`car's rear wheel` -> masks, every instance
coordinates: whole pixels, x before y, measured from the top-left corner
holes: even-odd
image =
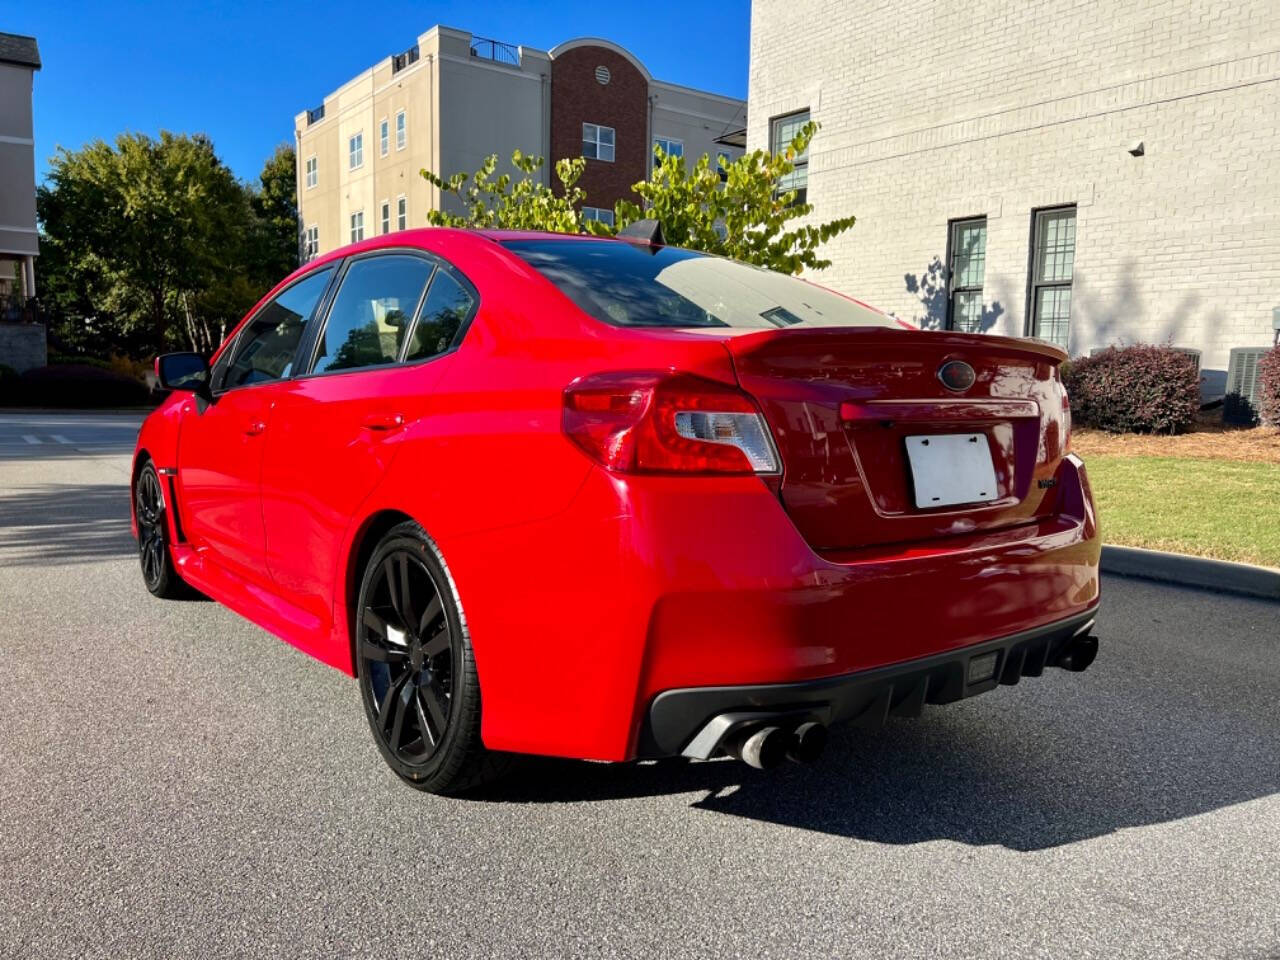
[[[480,690],[471,643],[452,581],[436,547],[418,524],[406,521],[390,530],[377,545],[364,571],[358,601],[355,628],[355,661],[365,711],[374,739],[385,761],[400,777],[415,788],[434,793],[459,793],[489,780],[499,772],[500,757],[484,749],[480,735]]]
[[[153,463],[147,462],[139,473],[133,491],[138,537],[139,560],[145,585],[152,594],[163,599],[178,599],[190,595],[190,590],[180,577],[173,564],[169,548],[166,503],[160,478]]]

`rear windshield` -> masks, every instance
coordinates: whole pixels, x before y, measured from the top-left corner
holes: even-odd
[[[587,239],[509,240],[503,244],[544,275],[583,310],[604,323],[628,327],[768,329],[803,325],[809,327],[839,326],[894,327],[897,322],[855,302],[790,276],[685,249]]]

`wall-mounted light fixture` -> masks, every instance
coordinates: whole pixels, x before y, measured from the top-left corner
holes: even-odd
[[[1137,140],[1132,142],[1128,148],[1128,153],[1135,157],[1142,157],[1145,153],[1145,146],[1143,140]]]

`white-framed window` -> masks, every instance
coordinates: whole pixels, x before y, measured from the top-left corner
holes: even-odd
[[[1068,349],[1072,286],[1076,240],[1076,207],[1070,206],[1035,210],[1033,214],[1033,250],[1029,292],[1030,336],[1049,341],[1064,349]]]
[[[350,215],[350,242],[355,243],[364,240],[364,216],[363,211],[359,211]]]
[[[319,250],[318,231],[318,226],[314,226],[307,227],[304,233],[303,256],[304,261],[312,259],[318,255]]]
[[[608,225],[613,226],[615,222],[615,213],[611,209],[588,206],[583,206],[582,211],[584,220],[597,221]]]
[[[987,234],[987,221],[985,217],[979,217],[952,221],[950,229],[948,282],[949,298],[948,328],[965,332],[981,332]]]
[[[389,124],[387,119],[383,118],[380,122],[379,127],[379,156],[386,157],[389,151]]]
[[[407,122],[406,113],[403,109],[396,113],[395,124],[396,147],[397,151],[405,149],[407,142]]]
[[[397,230],[405,230],[407,226],[407,199],[405,195],[400,195],[397,199]]]
[[[615,128],[588,123],[583,123],[582,128],[583,132],[582,137],[583,142],[582,151],[583,157],[609,162],[613,162],[615,155]]]
[[[666,156],[683,157],[683,144],[682,140],[660,137],[654,137],[654,143],[655,163],[656,161],[656,152],[660,148]]]
[[[305,186],[307,190],[316,187],[318,182],[318,159],[314,155],[307,158],[305,162]]]
[[[362,131],[349,138],[349,169],[357,169],[363,165],[363,135]]]
[[[771,119],[770,124],[770,148],[772,153],[776,155],[783,153],[801,130],[810,120],[810,110],[805,110]],[[796,203],[807,203],[808,147],[804,152],[793,159],[794,170],[779,180],[779,191],[783,193],[796,190]]]
[[[381,202],[380,213],[381,228],[380,232],[385,235],[390,232],[390,202],[385,200]]]

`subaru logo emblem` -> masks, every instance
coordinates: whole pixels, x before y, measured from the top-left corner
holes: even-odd
[[[939,380],[946,389],[955,392],[962,392],[970,388],[976,382],[976,374],[972,366],[966,362],[959,360],[949,360],[939,368],[937,375]]]

